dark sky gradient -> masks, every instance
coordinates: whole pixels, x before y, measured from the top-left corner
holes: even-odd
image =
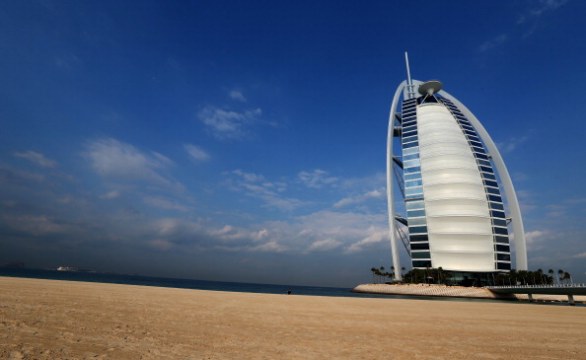
[[[387,232],[384,169],[388,107],[396,87],[405,77],[403,51],[409,51],[414,79],[437,79],[476,114],[499,145],[519,194],[527,232],[530,268],[570,270],[576,280],[586,281],[585,156],[584,146],[586,102],[581,100],[586,77],[586,33],[583,28],[586,2],[551,0],[494,2],[382,1],[356,2],[312,1],[159,1],[4,1],[0,6],[0,261],[23,261],[30,267],[82,266],[98,270],[215,280],[350,286],[370,279],[370,266],[391,266]]]

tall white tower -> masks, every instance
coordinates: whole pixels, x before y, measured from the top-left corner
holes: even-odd
[[[390,110],[387,146],[387,193],[391,247],[396,280],[401,280],[401,268],[397,240],[401,240],[409,254],[413,268],[435,268],[466,273],[485,273],[511,270],[511,259],[509,221],[514,240],[517,270],[527,270],[526,246],[522,219],[516,194],[507,169],[493,141],[477,118],[460,102],[442,89],[442,84],[438,81],[423,82],[411,79],[407,54],[405,54],[408,79],[400,84],[395,93]],[[394,207],[395,199],[404,200],[405,214],[397,214]],[[400,140],[401,154],[393,154],[393,139]],[[393,192],[393,178],[398,180],[402,198]],[[509,214],[505,214],[502,192],[508,201]]]

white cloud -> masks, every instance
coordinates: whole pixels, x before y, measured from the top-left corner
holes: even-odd
[[[114,190],[107,192],[107,193],[100,196],[100,198],[109,200],[117,198],[120,196],[120,192],[116,190]]]
[[[174,245],[173,244],[173,243],[167,240],[163,239],[153,239],[148,242],[150,246],[157,250],[166,251],[170,250]]]
[[[586,252],[581,252],[583,253],[579,253],[572,256],[575,258],[582,259],[586,259]]]
[[[258,108],[241,112],[222,109],[212,106],[208,106],[201,110],[197,116],[208,128],[212,134],[214,136],[219,139],[239,139],[245,137],[248,133],[247,127],[248,127],[259,119],[262,114],[262,110]]]
[[[529,136],[525,135],[526,136],[516,137],[512,137],[505,141],[497,143],[497,145],[501,153],[505,154],[513,151],[526,142],[529,138]]]
[[[241,91],[237,90],[232,90],[229,92],[229,96],[231,99],[243,102],[246,102],[247,100]]]
[[[64,233],[70,230],[66,225],[59,223],[45,215],[21,215],[19,216],[4,216],[2,219],[5,224],[12,229],[36,236],[41,236],[60,233]]]
[[[347,197],[340,200],[334,204],[334,208],[339,208],[351,205],[359,204],[372,199],[381,199],[385,197],[385,188],[377,189],[365,193],[360,195]]]
[[[303,205],[305,203],[298,199],[285,197],[281,194],[286,190],[287,186],[284,182],[273,182],[268,180],[263,176],[258,174],[245,172],[239,169],[231,172],[232,178],[228,180],[229,187],[234,191],[238,191],[243,192],[248,195],[263,200],[265,206],[287,211],[291,211]]]
[[[174,210],[178,211],[185,212],[192,210],[191,208],[180,203],[175,200],[163,197],[151,196],[147,196],[142,199],[144,203],[153,207],[162,209],[167,210]]]
[[[15,153],[14,156],[20,158],[27,160],[33,163],[38,166],[46,168],[52,168],[56,167],[57,163],[53,160],[47,158],[44,154],[30,150],[28,151]]]
[[[332,250],[338,247],[342,244],[342,242],[338,240],[329,238],[331,239],[329,239],[317,240],[310,245],[308,249],[309,252],[316,251],[327,251]]]
[[[88,142],[84,156],[89,159],[91,166],[97,174],[106,178],[120,180],[139,180],[146,181],[153,184],[177,188],[182,188],[182,186],[164,175],[163,171],[173,164],[171,160],[160,153],[142,151],[131,145],[112,138],[104,138]]]
[[[489,50],[499,46],[505,43],[508,39],[508,35],[506,34],[501,34],[487,41],[482,44],[478,47],[479,52],[485,52]]]
[[[518,24],[522,24],[531,19],[536,19],[542,16],[544,13],[555,10],[561,7],[566,4],[570,0],[540,0],[537,7],[534,7],[528,10],[523,14],[519,18],[517,22]]]
[[[550,231],[544,230],[536,230],[530,231],[525,233],[525,238],[528,250],[534,251],[541,250],[544,244],[548,238],[551,238],[552,234]],[[510,236],[512,243],[514,240],[514,234],[511,234]]]
[[[298,177],[302,183],[308,187],[318,189],[323,187],[323,186],[335,184],[338,180],[338,178],[328,175],[328,172],[320,169],[316,169],[312,171],[301,171],[298,175]]]
[[[287,247],[275,241],[270,241],[256,246],[255,246],[249,249],[249,251],[256,252],[268,252],[281,253],[287,251],[288,249]]]
[[[199,147],[195,145],[191,144],[185,144],[184,147],[185,151],[190,155],[190,157],[198,161],[204,161],[209,160],[210,157],[208,153]]]
[[[370,228],[367,235],[363,238],[357,242],[353,243],[346,248],[346,252],[351,253],[362,251],[366,247],[372,246],[374,244],[380,243],[388,239],[388,233],[387,229],[377,228]]]

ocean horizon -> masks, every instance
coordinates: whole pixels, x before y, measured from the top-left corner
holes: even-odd
[[[124,274],[83,271],[60,271],[51,269],[15,268],[0,268],[0,276],[83,282],[90,282],[131,285],[200,290],[253,293],[276,294],[287,295],[290,290],[292,295],[339,297],[392,299],[421,300],[475,302],[501,302],[505,300],[444,297],[416,296],[381,294],[357,293],[352,292],[352,288],[317,286],[310,286],[283,284],[271,284],[236,282],[176,278],[158,277],[133,274]],[[522,304],[527,304],[527,302],[507,301]]]

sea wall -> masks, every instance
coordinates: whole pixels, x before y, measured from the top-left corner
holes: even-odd
[[[360,284],[353,289],[352,292],[365,293],[397,295],[422,296],[455,297],[470,298],[498,299],[509,298],[514,298],[514,296],[504,296],[492,293],[490,290],[483,288],[455,286],[451,286],[432,284]]]
[[[352,292],[362,293],[415,296],[448,297],[470,298],[489,299],[515,299],[525,301],[530,300],[527,294],[496,294],[485,288],[471,287],[451,286],[432,284],[360,284],[353,289]],[[551,295],[533,294],[533,301],[544,302],[567,302],[569,298],[565,295]],[[575,303],[586,303],[586,296],[574,296]]]

